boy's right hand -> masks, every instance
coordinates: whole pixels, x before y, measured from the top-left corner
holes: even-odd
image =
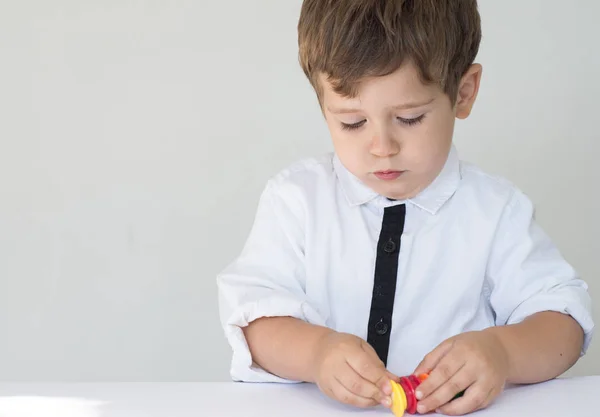
[[[316,348],[313,375],[313,379],[322,392],[334,399],[346,404],[364,408],[380,404],[386,407],[391,407],[391,391],[390,380],[399,381],[398,377],[388,372],[375,351],[367,342],[351,334],[332,332],[323,336],[319,341]]]

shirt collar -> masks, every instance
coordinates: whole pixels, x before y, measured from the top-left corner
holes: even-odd
[[[439,210],[453,195],[457,189],[461,178],[460,171],[460,162],[455,147],[452,146],[445,164],[442,170],[436,179],[424,190],[416,196],[406,201],[432,214],[436,214]],[[356,206],[365,204],[382,196],[368,187],[344,167],[335,153],[333,161],[335,171],[341,185],[342,190],[348,202],[352,206]]]

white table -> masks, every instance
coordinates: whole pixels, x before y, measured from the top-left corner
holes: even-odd
[[[391,411],[383,408],[364,410],[354,409],[331,401],[322,395],[315,386],[310,384],[290,385],[228,383],[100,383],[78,384],[22,384],[0,383],[0,417],[225,417],[235,416],[246,417],[340,417],[344,416],[365,417],[392,417]],[[596,403],[600,398],[600,376],[568,379],[560,379],[537,385],[508,388],[490,408],[474,414],[479,417],[599,417],[600,410]]]

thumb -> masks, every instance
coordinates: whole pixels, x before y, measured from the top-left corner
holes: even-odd
[[[417,367],[414,372],[415,375],[418,375],[426,373],[430,373],[437,365],[441,360],[451,349],[453,345],[453,340],[446,340],[439,345],[432,351],[424,357],[424,358]]]

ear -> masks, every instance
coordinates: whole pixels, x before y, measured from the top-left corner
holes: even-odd
[[[456,117],[460,119],[466,119],[470,114],[477,97],[479,89],[482,73],[482,66],[479,64],[473,64],[462,77],[459,86],[455,109]]]

